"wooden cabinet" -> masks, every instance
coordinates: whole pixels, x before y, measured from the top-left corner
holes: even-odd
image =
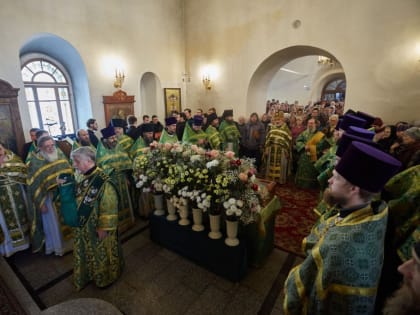
[[[0,79],[0,138],[7,148],[11,150],[15,153],[21,156],[25,140],[24,137],[17,99],[19,90],[18,88],[13,88],[11,84],[5,81]]]
[[[128,115],[134,115],[134,104],[135,100],[134,96],[129,96],[126,92],[122,90],[118,90],[111,96],[103,96],[103,101],[105,113],[105,125],[109,125],[111,118],[120,118],[126,120]]]

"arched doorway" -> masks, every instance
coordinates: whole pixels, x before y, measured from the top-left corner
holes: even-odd
[[[311,84],[305,84],[302,88],[309,89],[309,101],[313,102],[321,100],[323,89],[326,83],[337,77],[345,79],[344,69],[338,59],[330,53],[320,48],[309,46],[292,46],[276,52],[265,59],[256,69],[251,78],[247,94],[247,112],[260,112],[264,111],[266,102],[269,96],[268,91],[273,80],[279,72],[286,68],[288,64],[296,59],[304,57],[310,57],[316,65],[316,71],[313,75]],[[324,56],[335,61],[332,65],[328,64],[318,64],[318,56]],[[308,100],[298,100],[305,102]],[[304,74],[303,70],[299,72]]]
[[[335,79],[329,82],[324,86],[321,97],[322,100],[331,101],[337,100],[340,101],[344,101],[345,97],[346,89],[346,81],[343,77],[339,79]]]
[[[140,95],[141,100],[140,111],[140,116],[145,114],[150,115],[156,114],[160,117],[164,117],[164,106],[162,102],[163,98],[161,91],[162,91],[160,82],[158,78],[154,73],[150,72],[145,72],[141,78],[140,83]]]

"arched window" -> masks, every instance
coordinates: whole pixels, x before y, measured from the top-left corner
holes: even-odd
[[[322,100],[332,101],[335,100],[340,101],[344,101],[345,97],[346,87],[346,80],[344,79],[336,79],[332,81],[331,81],[325,85],[325,86],[322,93]]]
[[[67,134],[72,134],[75,132],[73,103],[72,98],[71,82],[64,67],[55,61],[44,58],[40,58],[31,60],[23,64],[21,72],[25,88],[25,93],[29,109],[32,126],[43,129],[48,130],[52,136],[63,136]]]

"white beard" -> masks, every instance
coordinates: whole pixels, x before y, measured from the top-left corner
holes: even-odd
[[[53,153],[49,154],[45,152],[41,151],[40,154],[49,162],[53,162],[57,160],[58,160],[58,152],[56,149]]]

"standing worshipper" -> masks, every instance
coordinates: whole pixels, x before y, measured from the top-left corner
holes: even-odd
[[[54,253],[60,256],[71,249],[71,229],[67,226],[60,224],[62,222],[59,203],[55,199],[57,192],[57,186],[56,177],[61,174],[73,174],[72,168],[67,158],[61,150],[56,147],[54,139],[50,136],[44,136],[38,139],[38,152],[33,153],[28,165],[28,194],[33,204],[33,214],[31,231],[32,251],[39,252],[45,244],[45,251],[47,255]]]
[[[375,302],[383,261],[385,235],[388,210],[386,203],[380,200],[373,200],[377,193],[381,191],[386,182],[396,173],[401,166],[400,162],[382,151],[360,142],[352,142],[337,165],[329,182],[329,188],[324,192],[324,197],[333,207],[323,214],[314,226],[310,234],[302,242],[306,257],[303,262],[291,270],[285,283],[285,296],[283,307],[285,314],[335,314],[339,315],[356,314],[374,314]]]
[[[160,136],[159,143],[174,143],[178,142],[178,137],[176,134],[176,118],[172,116],[165,119],[165,123],[166,127],[167,128],[163,129],[162,133]]]
[[[159,141],[160,137],[161,134],[164,128],[162,124],[161,124],[157,115],[153,115],[152,118],[152,123],[154,127],[154,140]]]
[[[95,151],[89,147],[81,147],[70,154],[75,169],[80,174],[76,189],[74,183],[64,179],[57,179],[59,186],[63,210],[72,215],[77,214],[75,220],[71,220],[74,224],[74,248],[73,252],[74,262],[73,280],[77,291],[81,291],[91,280],[99,287],[107,287],[118,279],[122,272],[124,264],[122,250],[118,237],[118,193],[110,178],[103,170],[96,166]]]
[[[295,182],[296,186],[303,188],[315,188],[318,186],[317,177],[318,173],[314,166],[314,163],[317,159],[317,144],[320,142],[324,135],[323,133],[317,130],[317,125],[314,118],[308,119],[307,129],[300,134],[297,138],[295,148],[298,155],[297,169],[296,173]]]
[[[244,134],[241,138],[240,142],[243,149],[243,156],[254,159],[257,170],[260,170],[262,156],[262,152],[266,138],[265,128],[263,124],[259,120],[258,114],[254,112],[250,116],[248,123],[245,124],[245,129]]]
[[[225,110],[222,115],[223,119],[219,127],[219,132],[221,136],[222,140],[222,150],[227,151],[233,151],[236,157],[239,157],[239,149],[240,133],[238,129],[236,124],[233,119],[233,110]]]
[[[97,136],[96,137],[96,133],[98,130],[98,124],[95,118],[89,118],[86,124],[88,129],[89,136],[91,144],[96,148],[98,144],[99,140]]]
[[[27,166],[20,158],[12,152],[6,149],[4,143],[0,142],[0,196],[2,196],[0,199],[0,255],[9,257],[18,251],[24,250],[29,247],[29,230],[30,226],[28,218],[28,206],[26,194]]]
[[[125,120],[117,118],[113,119],[111,119],[111,124],[114,128],[115,133],[118,141],[119,146],[128,154],[129,153],[134,142],[132,138],[125,134]]]
[[[31,152],[35,150],[37,145],[36,144],[36,132],[40,129],[38,128],[31,128],[29,131],[31,141],[24,144],[24,146],[22,152],[22,161],[26,161],[27,158],[30,153]]]
[[[118,214],[119,218],[119,231],[122,233],[134,225],[134,219],[132,201],[129,187],[132,169],[132,161],[126,152],[118,145],[118,141],[113,127],[110,126],[101,130],[103,137],[101,141],[98,145],[96,156],[97,165],[110,175],[116,186],[118,194],[120,197],[119,210]]]
[[[186,116],[184,112],[182,112],[177,115],[177,120],[176,133],[179,141],[182,141],[182,139],[186,123]]]
[[[398,272],[401,273],[404,278],[400,288],[394,293],[392,297],[388,299],[385,307],[383,310],[383,315],[407,315],[420,314],[420,302],[419,304],[420,296],[420,239],[411,247],[411,258],[410,258],[398,267]]]
[[[76,133],[76,139],[77,140],[73,141],[72,148],[72,150],[75,150],[80,147],[85,146],[89,146],[96,150],[96,149],[92,144],[90,141],[89,132],[84,129],[79,129]]]
[[[203,117],[199,115],[195,115],[193,119],[193,122],[191,128],[188,123],[186,124],[182,140],[182,142],[186,144],[197,145],[201,147],[205,147],[208,143],[208,137],[206,133],[202,130],[203,121]]]
[[[136,157],[143,154],[148,150],[149,150],[150,145],[154,140],[153,135],[154,131],[154,127],[152,123],[142,124],[142,134],[138,137],[136,141],[132,146],[130,152],[130,156],[134,162]]]
[[[176,132],[177,122],[176,118],[172,116],[165,119],[166,128],[164,129],[163,130],[159,140],[159,143],[174,143],[178,142],[178,138]]]
[[[264,160],[265,178],[275,181],[281,184],[286,184],[287,178],[291,171],[291,164],[292,160],[291,156],[292,140],[291,133],[287,125],[284,120],[283,112],[277,112],[272,118],[272,125],[265,139],[264,152]]]
[[[135,141],[138,137],[139,136],[137,130],[137,117],[133,115],[128,115],[127,118],[127,129],[125,133]]]
[[[207,135],[209,144],[211,148],[211,149],[220,150],[222,141],[221,137],[218,130],[219,124],[219,119],[216,113],[212,112],[214,113],[210,113],[207,117],[207,120],[208,126],[205,131]]]

